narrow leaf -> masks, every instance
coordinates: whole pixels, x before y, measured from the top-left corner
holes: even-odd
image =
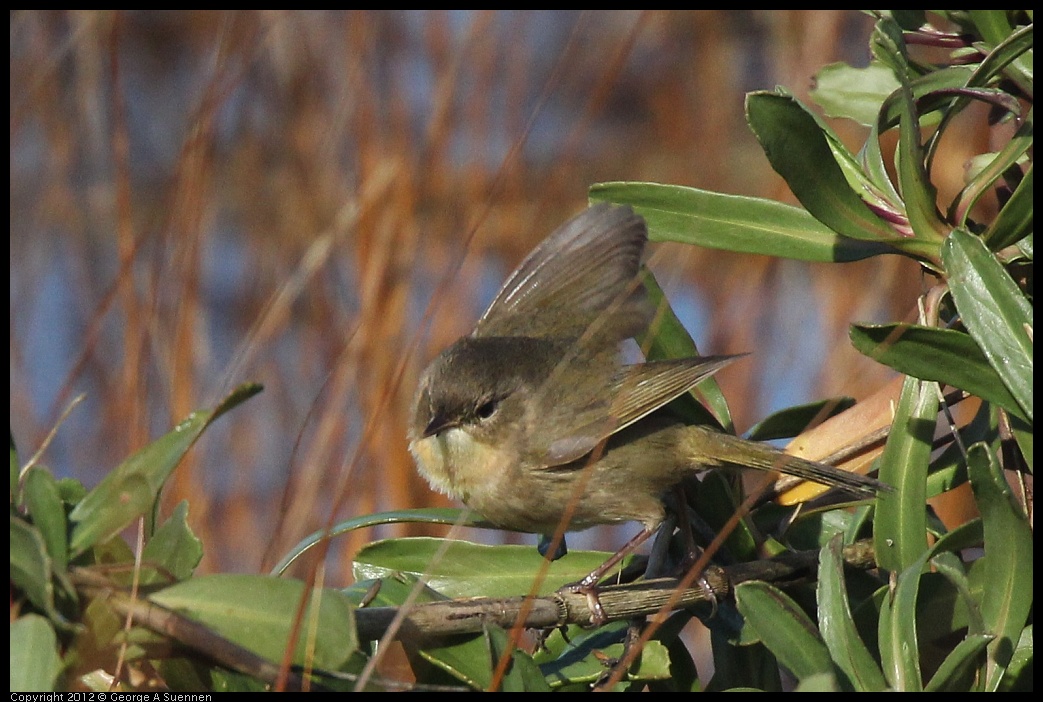
[[[759,581],[750,581],[740,584],[736,589],[736,605],[749,626],[753,628],[760,639],[779,660],[799,681],[820,674],[834,675],[834,670],[828,649],[820,637],[814,624],[794,601],[775,587]]]
[[[78,555],[97,543],[113,537],[150,509],[169,475],[208,425],[223,413],[261,391],[261,386],[253,384],[239,387],[213,409],[193,413],[172,431],[136,453],[117,467],[80,501],[69,516],[74,524],[70,546],[73,555]]]
[[[695,343],[674,312],[661,288],[650,271],[643,270],[643,279],[649,298],[657,311],[648,331],[638,337],[637,341],[647,360],[682,358],[700,355]],[[670,403],[671,409],[678,412],[680,416],[691,422],[715,424],[729,431],[734,431],[728,404],[715,378],[711,377],[703,381],[694,389]],[[696,397],[709,407],[709,411]]]
[[[1033,638],[1034,624],[1029,624],[1023,629],[998,691],[1003,692],[1033,692],[1034,662],[1034,651]]]
[[[916,621],[916,604],[922,574],[931,552],[925,548],[920,558],[907,568],[894,576],[894,585],[883,599],[879,618],[880,648],[884,674],[893,690],[910,692],[922,690],[923,685],[919,662],[919,649]]]
[[[47,547],[47,551],[56,570],[64,572],[68,564],[68,545],[67,524],[64,504],[61,499],[56,481],[49,471],[39,467],[32,467],[25,476],[24,491],[26,504],[34,525],[39,531]]]
[[[838,534],[820,552],[817,592],[819,629],[835,663],[854,691],[883,691],[887,685],[881,670],[860,637],[851,614],[845,582],[842,556],[842,539]]]
[[[1023,416],[1032,421],[1033,372],[1032,307],[1014,281],[996,258],[979,238],[962,229],[955,229],[942,247],[942,260],[948,273],[951,293],[964,324],[1023,411]]]
[[[981,84],[999,74],[1013,82],[1025,95],[1033,95],[1033,59],[1034,23],[1029,24],[1019,27],[988,52],[979,69],[982,75],[980,79]]]
[[[589,199],[632,205],[647,221],[652,241],[674,241],[718,249],[818,262],[848,262],[897,251],[881,241],[862,241],[841,236],[820,222],[805,210],[769,200],[718,193],[680,186],[619,182],[596,184],[590,188]]]
[[[937,210],[937,192],[927,173],[924,152],[920,139],[919,116],[908,85],[903,85],[901,91],[898,157],[898,178],[910,224],[917,238],[925,241],[940,242],[946,229]]]
[[[987,192],[1011,169],[1018,168],[1017,163],[1033,145],[1033,120],[1031,110],[1029,115],[1022,123],[1017,132],[998,153],[988,155],[988,160],[978,170],[953,202],[951,221],[962,227],[966,227],[971,208]],[[993,250],[999,250],[1017,242],[1032,233],[1032,169],[1031,165],[1021,182],[984,233],[983,238]]]
[[[12,584],[20,590],[39,609],[53,618],[58,617],[54,605],[54,590],[51,577],[52,563],[48,555],[46,542],[38,530],[15,514],[10,514],[10,551],[9,576]]]
[[[967,692],[968,682],[973,680],[977,673],[981,663],[985,656],[987,644],[992,641],[993,637],[987,635],[975,634],[961,640],[946,656],[925,687],[925,692]]]
[[[1011,34],[1012,28],[1007,18],[1007,10],[969,10],[968,14],[985,40],[993,45],[1001,43]]]
[[[927,525],[925,509],[927,476],[938,410],[938,385],[907,376],[903,384],[902,392],[884,451],[880,459],[879,479],[895,488],[892,492],[880,494],[877,499],[874,535],[878,563],[883,567],[896,572],[903,571],[917,561],[927,546]]]
[[[272,568],[271,575],[282,575],[300,556],[326,539],[331,539],[358,529],[397,523],[415,523],[453,525],[487,528],[498,528],[490,522],[476,516],[472,510],[455,508],[419,508],[421,509],[400,510],[364,515],[334,525],[331,529],[314,532],[299,543]]]
[[[897,238],[890,226],[870,211],[863,201],[851,188],[835,158],[823,131],[816,120],[794,96],[765,92],[756,92],[748,95],[746,101],[747,119],[773,167],[786,181],[793,193],[810,214],[837,233],[850,238],[877,241],[889,241]]]
[[[1008,200],[983,235],[983,239],[995,251],[1020,241],[1033,233],[1033,211],[1034,207],[1033,168],[1030,164],[1029,169]]]
[[[996,638],[989,646],[989,658],[985,687],[989,691],[995,691],[1000,685],[1006,668],[1033,606],[1033,534],[1024,513],[1013,500],[1010,488],[998,464],[985,444],[979,442],[968,449],[968,466],[976,503],[982,515],[985,537],[982,569],[989,574],[981,604],[982,612],[987,628]]]
[[[922,379],[945,383],[1003,407],[1019,416],[1025,415],[978,345],[968,334],[953,330],[900,323],[884,325],[852,325],[849,334],[853,346],[867,356],[902,373]]]

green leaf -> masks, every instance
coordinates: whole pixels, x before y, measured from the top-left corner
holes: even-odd
[[[851,512],[829,505],[822,508],[812,508],[803,503],[795,513],[793,507],[785,507],[776,503],[769,503],[757,508],[753,514],[757,526],[765,533],[779,530],[779,524],[786,523],[785,543],[793,549],[805,550],[820,549],[838,534],[845,535],[849,534],[848,543],[858,539],[857,535],[865,525],[857,516],[859,512]]]
[[[969,686],[968,682],[973,680],[985,655],[987,644],[993,640],[992,636],[977,634],[968,636],[953,647],[924,688],[925,692],[966,692]]]
[[[80,481],[73,478],[62,478],[57,481],[58,490],[63,502],[70,506],[76,505],[87,493],[86,489]]]
[[[695,512],[715,531],[721,530],[730,520],[740,505],[733,482],[734,476],[723,470],[715,470],[706,472],[698,486],[695,496]],[[764,545],[761,535],[753,533],[748,520],[741,520],[727,536],[725,545],[729,553],[739,561],[753,560],[761,555],[760,548]]]
[[[759,690],[781,692],[783,688],[779,661],[764,644],[740,645],[735,641],[734,635],[730,628],[721,626],[711,626],[710,634],[714,666],[713,675],[706,687],[707,692]]]
[[[1033,606],[1033,535],[1025,514],[1013,500],[1010,487],[987,445],[980,443],[968,448],[968,468],[976,502],[983,519],[985,540],[981,566],[988,579],[981,603],[982,613],[989,631],[996,639],[990,644],[985,689],[994,692],[1001,684],[1004,673]]]
[[[604,660],[618,659],[623,653],[622,641],[627,626],[627,622],[616,622],[593,631],[572,627],[568,637],[554,636],[552,655],[542,652],[534,655],[550,686],[555,689],[577,684],[590,685],[604,676],[606,671]],[[651,640],[644,647],[636,665],[632,667],[626,680],[647,682],[670,679],[672,673],[668,649],[661,641]]]
[[[1019,640],[1007,669],[998,689],[1001,692],[1031,692],[1033,688],[1034,666],[1033,625],[1030,624],[1023,629]]]
[[[911,79],[909,83],[909,89],[915,102],[921,127],[938,119],[931,116],[934,112],[942,112],[942,125],[946,123],[949,113],[967,104],[971,98],[999,100],[1005,104],[1016,107],[1016,102],[1011,102],[1009,95],[1000,91],[985,88],[974,83],[976,72],[971,66],[948,66]],[[903,114],[901,83],[896,83],[896,90],[883,101],[877,119],[878,131],[885,131],[899,125]]]
[[[651,272],[646,269],[642,272],[642,279],[651,303],[655,306],[656,314],[647,332],[643,333],[636,339],[647,360],[682,358],[700,355],[696,345],[676,315]],[[711,377],[701,382],[692,391],[681,396],[670,403],[670,408],[691,423],[716,425],[729,431],[734,431],[728,404],[715,378]],[[706,404],[710,410],[697,400],[696,395]]]
[[[10,568],[9,573],[11,581],[37,608],[46,613],[54,619],[58,616],[54,606],[54,590],[51,576],[52,562],[47,552],[47,545],[39,530],[27,523],[15,514],[10,514]]]
[[[650,692],[698,692],[702,689],[696,664],[682,637],[682,633],[694,617],[689,611],[679,611],[668,616],[655,631],[651,640],[664,647],[667,658],[667,678],[662,680],[650,680],[648,688]]]
[[[1031,233],[1026,237],[1016,243],[1016,248],[1021,258],[1030,261],[1034,261],[1034,249],[1033,245],[1034,237]]]
[[[396,523],[416,523],[454,525],[484,528],[498,528],[494,524],[476,516],[472,510],[455,508],[422,508],[416,509],[390,511],[361,516],[334,525],[329,531],[323,530],[314,532],[299,543],[272,568],[271,575],[282,575],[299,557],[312,548],[320,544],[324,539],[339,536],[357,529]]]
[[[983,240],[995,251],[1020,241],[1033,233],[1033,207],[1034,203],[1033,168],[1031,164],[1025,175],[997,216],[982,235]]]
[[[507,650],[509,643],[507,632],[497,627],[487,627],[483,639],[487,647],[486,655],[493,665],[493,671],[503,655],[509,655],[511,661],[498,687],[499,692],[549,692],[551,689],[539,668],[528,653],[516,647]],[[493,682],[492,677],[482,689],[488,689],[492,687]]]
[[[820,552],[817,591],[819,630],[835,664],[854,691],[883,691],[887,685],[881,670],[860,637],[852,617],[845,583],[842,554],[842,539],[836,536]]]
[[[926,577],[934,575],[926,572],[927,562],[938,558],[938,554],[973,547],[979,540],[980,524],[970,523],[954,530],[937,541],[933,547],[927,549],[910,565],[892,578],[892,585],[881,592],[878,634],[883,671],[892,687],[901,691],[919,691],[923,685],[920,670],[920,652],[917,613],[917,600],[921,593],[921,583],[936,581]],[[954,618],[954,608],[950,603],[933,618],[942,622],[942,627],[950,629],[945,633],[952,635],[950,624]],[[927,607],[940,598],[925,597]],[[928,583],[927,596],[933,595]],[[956,627],[964,626],[957,622]]]
[[[882,599],[879,621],[880,650],[883,670],[891,688],[900,691],[921,691],[923,686],[919,663],[920,650],[916,616],[916,604],[923,572],[932,551],[924,549],[920,557],[907,568],[894,576],[893,585]]]
[[[962,227],[966,227],[971,208],[987,192],[1011,171],[1019,168],[1018,163],[1033,146],[1033,114],[1031,110],[1014,135],[998,153],[976,157],[983,162],[960,193],[954,200],[951,209],[950,220]],[[1019,241],[1032,233],[1032,164],[1014,192],[985,232],[983,238],[993,250],[999,250]]]
[[[183,501],[178,504],[170,518],[158,528],[143,550],[142,561],[154,568],[142,572],[141,579],[142,584],[166,582],[169,575],[179,581],[190,577],[203,556],[202,542],[194,535],[187,523],[188,501]]]
[[[659,683],[652,682],[649,687],[650,692],[699,692],[702,688],[699,672],[691,653],[682,639],[674,637],[665,641],[668,659],[669,675],[668,681]]]
[[[874,538],[877,560],[881,567],[897,572],[904,571],[919,560],[927,546],[927,523],[925,509],[927,476],[938,410],[938,386],[933,383],[906,377],[885,448],[879,462],[879,474],[880,480],[895,487],[894,491],[878,495],[874,525]]]
[[[49,471],[40,467],[32,467],[24,477],[24,493],[26,505],[34,525],[38,530],[47,548],[47,552],[51,559],[55,570],[64,572],[68,564],[68,539],[65,509],[56,481]]]
[[[356,556],[353,568],[355,579],[374,579],[388,577],[401,572],[424,578],[430,588],[449,598],[478,596],[495,597],[517,596],[531,591],[537,578],[543,577],[536,594],[550,594],[565,584],[580,580],[607,560],[611,553],[571,550],[564,558],[548,563],[533,547],[508,545],[489,546],[462,541],[423,537],[378,540],[363,547]]]
[[[885,99],[900,86],[890,68],[874,62],[864,68],[854,68],[844,63],[836,63],[825,66],[816,73],[810,97],[831,117],[851,119],[865,126],[872,126]]]
[[[812,216],[842,236],[881,242],[896,240],[895,232],[889,225],[869,210],[865,203],[851,188],[834,156],[823,131],[813,115],[793,96],[767,92],[755,92],[747,95],[746,104],[747,119],[773,167],[786,181],[796,197]]]
[[[899,103],[901,114],[899,127],[898,164],[897,170],[899,184],[906,206],[906,212],[910,224],[917,239],[934,243],[940,243],[947,229],[938,212],[937,203],[937,192],[927,173],[924,150],[920,140],[920,130],[918,113],[909,88],[904,84],[901,90],[902,99]]]
[[[493,667],[483,635],[467,634],[424,639],[416,636],[399,636],[418,682],[429,684],[457,684],[458,680],[477,690],[483,690],[490,684]],[[357,606],[365,596],[369,603],[366,607],[400,607],[407,604],[418,605],[447,599],[429,588],[418,584],[418,579],[410,574],[399,572],[391,576],[373,580],[360,580],[343,592]]]
[[[800,681],[818,674],[836,675],[828,649],[816,629],[814,624],[794,601],[775,587],[761,581],[747,581],[736,587],[736,605],[749,626],[753,628],[760,639],[788,670]]]
[[[1012,33],[1012,27],[1008,19],[1006,10],[968,10],[969,15],[983,38],[991,44],[996,45],[1005,40]]]
[[[955,229],[942,247],[942,259],[949,276],[950,291],[964,324],[1023,411],[1023,416],[1032,421],[1033,372],[1032,307],[1011,277],[979,238],[961,229]]]
[[[890,216],[896,217],[896,227],[902,226],[901,232],[903,236],[911,236],[912,232],[905,217],[904,208],[900,194],[893,182],[880,147],[879,131],[875,124],[869,136],[859,153],[859,159],[863,170],[874,185],[884,194],[888,202],[900,203],[892,209],[897,213]]]
[[[906,249],[916,252],[932,263],[937,261],[937,246],[942,241],[946,228],[937,211],[936,192],[928,177],[924,152],[920,139],[920,124],[911,83],[913,77],[901,29],[889,18],[884,17],[875,26],[871,45],[875,56],[892,69],[900,84],[896,105],[899,113],[899,138],[897,158],[898,181],[914,237],[905,244]],[[886,129],[886,110],[882,110],[877,129],[882,134]]]
[[[902,373],[922,379],[945,383],[1003,407],[1019,416],[1024,414],[1019,405],[974,339],[962,332],[902,323],[883,325],[852,325],[849,334],[853,346],[863,354]]]
[[[891,10],[886,11],[902,30],[915,31],[921,28],[926,22],[926,15],[924,10]]]
[[[947,607],[949,621],[957,621],[957,609],[966,611],[965,621],[960,620],[960,626],[965,626],[968,635],[984,634],[987,630],[978,605],[978,600],[972,591],[965,564],[957,554],[950,551],[951,544],[947,544],[944,553],[938,545],[932,547],[932,552],[936,554],[931,559],[931,564],[935,571],[946,579],[959,597],[959,601]],[[947,637],[953,633],[954,628],[941,627],[943,630],[941,635]],[[967,529],[970,533],[981,532],[979,519],[978,526]],[[981,545],[980,539],[970,547]],[[956,529],[966,528],[965,524]],[[947,533],[940,541],[948,537]]]
[[[1032,424],[1015,415],[1011,415],[1010,419],[1011,429],[1019,448],[1021,449],[1022,457],[1028,468],[1029,472],[1033,472],[1033,429]]]
[[[1026,95],[1032,96],[1033,90],[1033,57],[1034,25],[1030,23],[1015,30],[993,48],[982,62],[979,68],[981,75],[978,80],[982,84],[996,76],[1001,76],[1011,81]]]
[[[871,172],[864,168],[861,161],[854,155],[827,122],[814,113],[806,110],[804,115],[814,120],[816,125],[823,136],[833,158],[843,174],[851,190],[874,212],[888,213],[884,221],[892,221],[896,226],[891,235],[904,233],[901,228],[905,221],[901,214],[901,202],[888,177],[878,178],[878,173]]]
[[[56,690],[56,681],[62,667],[57,638],[50,622],[42,616],[28,614],[10,622],[10,689],[12,693],[30,692],[41,693]],[[20,696],[16,699],[32,699]]]
[[[764,441],[794,437],[813,426],[854,406],[855,400],[849,397],[836,397],[783,409],[770,415],[750,429],[746,436],[749,440]]]
[[[481,634],[457,635],[423,639],[414,636],[400,637],[419,683],[432,684],[456,684],[460,681],[475,690],[486,690],[492,685],[492,675],[499,658],[496,652],[506,650],[507,633],[498,627],[489,627]],[[379,579],[379,587],[369,606],[400,607],[407,603],[422,604],[447,599],[428,587],[417,587],[418,577],[400,571]],[[550,690],[542,674],[528,655],[515,650],[508,675],[504,682],[503,689]],[[378,580],[358,580],[346,594],[356,603]]]
[[[1032,94],[1031,69],[1026,77],[1019,67],[1023,54],[1031,52],[1033,39],[1032,25],[1014,31],[1002,44],[989,51],[987,47],[976,47],[988,52],[983,60],[972,71],[963,87],[953,85],[955,96],[944,106],[943,119],[932,139],[932,152],[937,147],[952,120],[970,104],[970,98],[976,96],[985,98],[984,93],[976,89],[983,88],[990,90],[987,86],[1004,78],[1011,78],[1028,95]],[[916,97],[920,94],[916,92],[918,81],[934,82],[939,78],[946,83],[949,74],[955,74],[964,67],[951,66],[941,71],[931,71],[910,83]],[[1000,103],[1006,103],[1005,108],[1017,114],[1018,106],[1011,94],[1005,91],[991,90]],[[885,104],[883,110],[889,114],[881,120],[892,119],[892,109],[894,105]],[[962,214],[958,214],[954,222],[962,226]],[[938,86],[938,93],[946,92],[942,86]]]
[[[1032,69],[1035,28],[1033,24],[1028,24],[1013,31],[1001,42],[995,45],[978,67],[974,81],[975,86],[983,86],[992,79],[1003,76],[1008,77],[1018,83],[1020,87],[1028,86],[1028,94],[1032,94]],[[1011,70],[1011,65],[1017,65]]]
[[[69,516],[74,525],[70,547],[73,555],[81,554],[96,543],[113,537],[150,509],[166,480],[184,455],[210,423],[225,412],[261,391],[262,385],[247,384],[239,387],[213,409],[193,413],[172,431],[131,456],[110,473],[80,501]]]
[[[282,660],[302,598],[307,597],[310,604],[305,608],[293,661],[300,666],[307,662],[315,667],[336,670],[346,664],[357,647],[352,604],[347,597],[333,590],[305,591],[305,583],[296,580],[239,574],[220,574],[192,578],[151,594],[149,600],[200,623],[226,638],[273,662]],[[317,611],[314,606],[316,598],[322,598]]]
[[[629,204],[645,218],[652,241],[675,241],[710,248],[818,262],[849,262],[896,251],[884,242],[859,240],[841,236],[821,223],[805,210],[765,199],[716,193],[687,187],[648,183],[619,182],[595,184],[588,193],[591,200]]]

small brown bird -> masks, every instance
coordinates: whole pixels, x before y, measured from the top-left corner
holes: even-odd
[[[638,521],[649,535],[664,521],[663,495],[687,475],[728,465],[785,473],[868,496],[889,487],[874,479],[785,454],[770,445],[745,440],[707,427],[684,424],[663,407],[738,357],[732,356],[697,357],[624,365],[619,344],[647,327],[653,312],[638,277],[647,237],[645,222],[629,208],[598,204],[565,223],[533,251],[510,276],[471,333],[442,352],[424,372],[416,395],[409,440],[420,471],[434,488],[464,502],[488,520],[509,529],[544,534],[555,533],[569,505],[575,505],[567,528],[573,531],[604,524]]]

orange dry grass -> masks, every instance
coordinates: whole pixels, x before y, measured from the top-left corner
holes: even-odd
[[[467,331],[507,271],[548,231],[583,206],[592,182],[621,179],[680,183],[726,192],[786,198],[785,185],[773,175],[742,120],[742,93],[783,83],[800,94],[817,68],[832,60],[864,61],[868,18],[854,12],[366,13],[246,12],[20,12],[11,16],[11,427],[23,453],[34,449],[72,395],[88,392],[45,459],[61,475],[75,475],[90,486],[121,459],[240,381],[261,381],[267,392],[219,420],[179,468],[166,493],[167,506],[188,498],[191,525],[205,542],[204,571],[262,570],[331,518],[443,503],[417,477],[403,437],[418,370],[437,350]],[[845,343],[849,321],[905,317],[919,291],[894,285],[916,278],[900,259],[816,267],[675,247],[658,270],[666,288],[693,296],[709,311],[710,327],[691,330],[710,353],[756,352],[752,359],[720,376],[742,428],[763,414],[765,389],[810,380],[795,391],[795,401],[833,394],[868,395],[887,376]],[[406,530],[391,527],[338,540],[328,584],[345,583],[351,555],[364,542]],[[818,337],[822,355],[809,365],[798,349],[808,334]],[[807,277],[814,300],[786,298],[787,285]],[[811,304],[813,329],[789,314]]]

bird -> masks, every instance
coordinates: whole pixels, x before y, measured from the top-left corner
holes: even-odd
[[[655,313],[640,277],[648,235],[645,220],[628,207],[599,202],[561,225],[533,250],[511,274],[471,331],[436,356],[419,378],[409,430],[409,447],[419,470],[434,489],[463,502],[487,520],[507,530],[553,535],[566,517],[569,532],[599,525],[638,522],[642,528],[637,543],[656,531],[665,520],[664,496],[688,476],[728,466],[791,474],[868,498],[890,487],[872,478],[790,455],[769,444],[746,440],[710,426],[687,423],[669,410],[669,403],[741,356],[721,355],[626,363],[620,345],[648,327]]]

